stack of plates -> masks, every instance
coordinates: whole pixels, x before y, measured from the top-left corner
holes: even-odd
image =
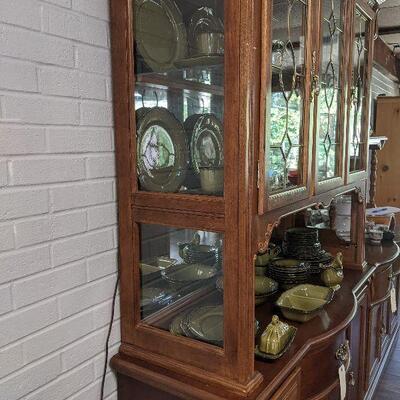
[[[317,229],[303,228],[294,228],[288,229],[285,233],[285,239],[283,243],[283,250],[285,255],[289,257],[299,258],[303,259],[318,258],[321,251],[321,245],[319,241]]]
[[[302,284],[307,282],[309,278],[310,266],[307,262],[302,261],[293,259],[279,259],[271,263],[268,269],[268,275],[277,282],[284,287],[288,287],[294,285]]]
[[[320,274],[327,266],[331,264],[333,257],[329,254],[331,253],[323,252],[320,258],[312,260],[307,261],[310,266],[310,274]]]
[[[195,308],[189,312],[178,315],[170,324],[170,332],[175,335],[181,336],[185,336],[202,341],[220,346],[223,346],[224,329],[223,331],[223,305],[218,305],[216,306],[203,306]]]
[[[220,249],[214,246],[208,245],[204,245],[188,243],[188,244],[183,243],[179,245],[181,249],[181,256],[186,264],[202,264],[212,266],[218,265],[220,256]]]
[[[210,305],[206,306],[200,306],[181,314],[174,318],[170,325],[170,332],[175,335],[180,336],[184,336],[219,346],[223,347],[224,331],[224,323],[223,305]],[[255,320],[255,333],[256,335],[259,328],[259,322]]]
[[[294,228],[286,230],[285,234],[285,239],[282,246],[285,255],[289,257],[295,258],[307,263],[310,267],[309,271],[309,275],[313,280],[318,279],[320,274],[324,269],[333,259],[331,255],[322,249],[321,243],[319,241],[318,229],[310,228]]]

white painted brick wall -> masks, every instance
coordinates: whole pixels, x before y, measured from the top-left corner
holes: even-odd
[[[117,262],[115,167],[111,94],[111,72],[109,18],[109,0],[0,0],[0,400],[98,400],[104,355],[104,346],[111,312],[112,296],[116,278]],[[111,338],[111,355],[117,351],[120,341],[119,304],[117,300],[116,319]],[[105,390],[107,400],[116,400],[116,381],[113,373],[108,370]]]

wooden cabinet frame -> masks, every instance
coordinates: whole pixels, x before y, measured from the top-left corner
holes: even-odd
[[[236,79],[254,74],[251,64],[239,60],[254,59],[256,51],[245,46],[246,40],[255,41],[260,2],[248,0],[225,0],[225,109],[224,128],[226,137],[224,155],[226,165],[224,183],[224,197],[145,192],[139,190],[137,182],[135,122],[133,96],[135,81],[134,71],[133,12],[132,0],[111,0],[114,107],[115,119],[119,210],[119,230],[121,294],[122,344],[120,354],[173,370],[177,373],[207,384],[211,381],[214,385],[238,396],[248,393],[260,382],[261,376],[254,372],[253,344],[254,340],[254,307],[253,286],[251,261],[240,265],[237,260],[251,259],[247,244],[250,236],[248,198],[251,190],[248,186],[249,164],[238,163],[238,159],[247,159],[249,132],[248,110],[239,99],[250,98],[254,89],[248,86],[248,80]],[[137,223],[148,223],[221,232],[225,234],[224,259],[224,324],[225,336],[223,349],[181,337],[175,337],[169,333],[144,324],[140,320],[139,232]],[[248,34],[249,38],[236,33],[242,30]],[[232,246],[227,243],[242,243],[242,246]],[[239,204],[246,210],[239,214]]]
[[[121,319],[122,343],[118,357],[118,370],[151,382],[162,383],[170,392],[180,381],[187,398],[247,398],[260,384],[263,376],[254,369],[254,258],[257,252],[266,250],[273,230],[284,216],[314,205],[329,204],[336,195],[352,192],[357,208],[353,219],[360,217],[364,209],[365,175],[354,175],[344,184],[343,173],[349,165],[342,164],[340,179],[321,186],[315,182],[315,165],[312,161],[315,150],[311,124],[314,105],[310,102],[311,82],[312,42],[320,40],[320,27],[309,23],[306,27],[304,105],[303,116],[304,152],[303,174],[305,185],[287,192],[268,196],[265,166],[265,113],[269,75],[270,31],[271,1],[257,0],[225,0],[225,84],[224,117],[225,143],[224,148],[225,172],[223,197],[148,192],[140,191],[137,183],[135,122],[133,96],[135,86],[134,65],[133,13],[132,0],[111,0],[111,12],[114,112],[118,182],[119,224],[119,259],[121,282]],[[145,324],[140,320],[139,223],[165,225],[183,228],[216,231],[224,234],[224,349],[170,334]],[[351,264],[362,270],[364,258],[364,244],[358,244],[363,234],[363,221],[352,233],[352,248],[348,252]],[[308,22],[320,14],[321,1],[310,2],[307,10]],[[352,12],[346,11],[346,19],[351,18]]]

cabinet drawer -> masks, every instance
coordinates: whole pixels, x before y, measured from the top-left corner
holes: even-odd
[[[373,274],[371,286],[371,305],[373,306],[380,302],[385,300],[389,296],[391,287],[392,276],[393,272],[391,263],[386,266],[379,267],[377,271]]]
[[[302,375],[301,384],[301,399],[317,399],[326,396],[335,388],[338,381],[338,369],[340,365],[336,355],[341,346],[346,343],[347,340],[345,331],[343,331],[334,338],[330,340],[327,344],[323,345],[308,353],[301,362]],[[317,375],[322,379],[314,379]]]
[[[301,375],[301,371],[299,368],[294,371],[280,388],[274,395],[270,400],[301,400],[300,393]]]

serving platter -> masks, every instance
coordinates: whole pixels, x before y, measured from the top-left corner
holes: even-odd
[[[166,72],[175,68],[174,63],[178,60],[185,58],[187,53],[187,34],[181,11],[177,5],[173,0],[135,0],[135,34],[136,44],[139,51],[147,65],[155,72]]]
[[[178,191],[184,182],[189,162],[187,141],[184,128],[171,112],[164,108],[158,107],[154,107],[146,112],[144,111],[137,113],[138,118],[137,123],[137,164],[138,176],[142,189],[158,192],[174,192]]]

